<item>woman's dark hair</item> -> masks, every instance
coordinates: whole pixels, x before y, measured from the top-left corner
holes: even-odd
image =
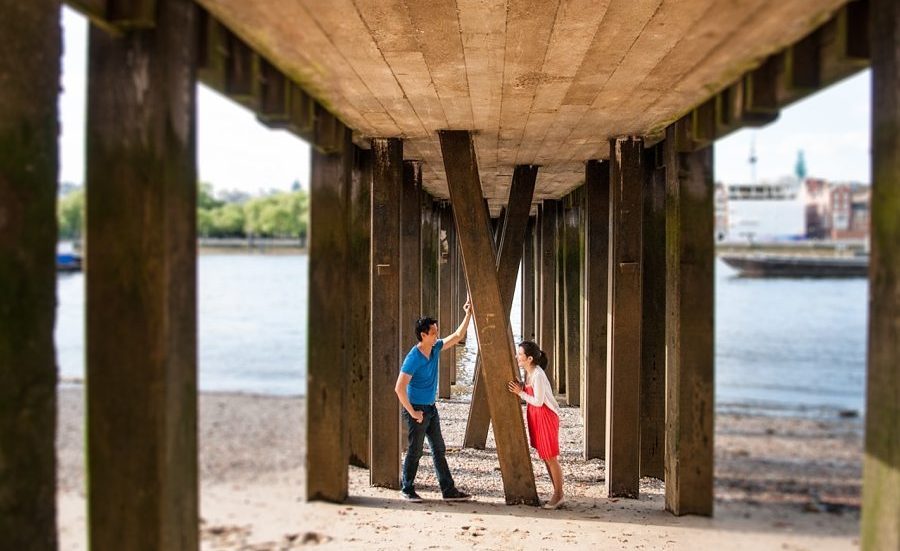
[[[416,320],[415,325],[416,335],[417,341],[421,342],[422,338],[421,334],[429,332],[431,326],[437,323],[437,320],[429,317],[424,317]]]
[[[524,351],[525,355],[533,358],[533,363],[545,370],[548,364],[548,359],[546,355],[538,346],[534,341],[524,341],[518,344]]]

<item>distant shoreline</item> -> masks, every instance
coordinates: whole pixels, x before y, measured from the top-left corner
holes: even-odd
[[[255,238],[198,238],[198,254],[245,254],[249,253],[271,255],[302,255],[308,253],[305,239]]]

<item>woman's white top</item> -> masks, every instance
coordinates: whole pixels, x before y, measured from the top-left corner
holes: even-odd
[[[519,391],[519,396],[529,404],[536,407],[546,405],[559,416],[560,414],[560,408],[554,396],[549,380],[541,367],[536,367],[531,376],[531,380],[526,382],[533,388],[533,396],[529,395],[523,391]]]

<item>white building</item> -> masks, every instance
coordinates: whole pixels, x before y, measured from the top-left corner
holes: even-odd
[[[730,241],[778,241],[802,239],[806,236],[806,203],[802,184],[796,177],[785,177],[775,182],[762,182],[754,184],[727,184],[728,232],[726,239]]]

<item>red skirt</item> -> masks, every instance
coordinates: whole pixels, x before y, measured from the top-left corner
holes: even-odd
[[[537,450],[539,457],[543,460],[554,458],[559,455],[559,444],[558,440],[559,428],[559,418],[555,412],[545,404],[538,407],[528,404],[526,411],[527,423],[531,446]],[[533,397],[533,389],[529,386],[525,386],[525,392]]]

